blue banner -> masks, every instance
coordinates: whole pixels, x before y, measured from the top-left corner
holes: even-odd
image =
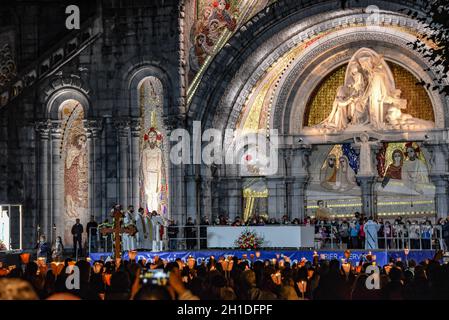
[[[240,259],[244,253],[249,260],[252,253],[256,257],[255,251],[231,250],[213,250],[209,251],[185,251],[163,252],[138,252],[136,260],[144,259],[148,262],[152,262],[155,256],[168,261],[174,261],[179,258],[185,262],[190,255],[196,259],[198,264],[205,260],[207,264],[210,256],[214,256],[216,260],[220,257],[236,256]],[[383,266],[387,264],[391,258],[406,260],[414,260],[418,263],[426,259],[432,259],[435,253],[433,250],[423,250],[419,251],[410,251],[406,259],[404,251],[373,251],[372,254],[375,258],[377,265]],[[282,250],[278,251],[257,251],[261,253],[257,260],[263,260],[277,258],[282,259],[283,256],[289,257],[292,263],[301,261],[304,258],[309,261],[313,260],[314,251],[297,251]],[[329,260],[334,259],[341,261],[344,257],[344,251],[316,251],[320,258]],[[350,262],[357,265],[370,251],[355,250],[351,251]],[[112,253],[93,253],[89,255],[92,263],[97,260],[105,260]],[[128,260],[128,254],[124,253],[123,259]]]

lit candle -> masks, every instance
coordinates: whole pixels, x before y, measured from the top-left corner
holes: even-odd
[[[351,268],[351,265],[348,263],[343,263],[342,266],[344,271],[346,275],[347,276],[348,276]]]

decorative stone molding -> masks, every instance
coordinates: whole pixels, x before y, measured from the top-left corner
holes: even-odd
[[[84,114],[86,118],[92,117],[92,111],[90,107],[90,102],[89,97],[90,91],[79,76],[73,75],[68,76],[60,76],[52,79],[47,87],[43,91],[43,93],[40,98],[42,103],[46,106],[45,113],[45,117],[56,121],[59,117],[59,108],[64,101],[71,99],[78,101],[84,109]]]
[[[302,8],[312,4],[303,2],[294,9],[290,8],[290,16],[274,27],[272,20],[270,27],[264,28],[264,23],[271,12],[264,13],[257,22],[252,21],[240,31],[218,55],[207,71],[189,109],[189,117],[196,120],[203,119],[203,127],[216,127],[221,123],[226,123],[228,128],[234,126],[243,105],[255,84],[265,72],[279,57],[297,44],[308,39],[313,35],[336,27],[345,25],[349,29],[369,16],[360,8],[342,11],[340,10],[334,11],[338,6],[327,8],[331,15],[328,19],[322,19],[326,12],[324,3],[316,4],[313,13],[309,9],[309,14],[304,18]],[[413,31],[418,32],[420,28],[417,22],[397,13],[400,7],[416,7],[416,5],[406,1],[402,4],[379,1],[374,1],[380,8],[390,10],[389,12],[381,12],[385,17],[382,22],[383,27],[378,34],[382,34],[388,25],[398,31],[397,37],[402,37],[399,28],[407,28]],[[250,42],[245,33],[253,29],[258,24],[260,37],[252,39],[255,45],[251,47]],[[277,11],[282,2],[282,10],[293,5],[280,1],[275,7]],[[284,116],[276,109],[271,113],[280,117]],[[404,52],[412,50],[406,44],[402,46]],[[232,49],[239,52],[238,56],[228,51]],[[270,125],[271,128],[279,128],[281,125]],[[281,24],[285,27],[289,25],[287,29],[280,29]],[[318,17],[322,20],[312,23]],[[358,7],[365,8],[361,2]],[[214,80],[212,76],[217,78],[217,74],[222,75]],[[365,15],[361,21],[360,14]],[[424,60],[418,59],[422,65]],[[314,16],[315,12],[321,16]],[[317,45],[323,40],[319,39]],[[280,19],[271,17],[275,20]],[[226,59],[225,54],[229,55]],[[268,41],[271,46],[267,45]]]
[[[90,90],[81,78],[78,75],[72,74],[70,75],[62,75],[54,77],[50,80],[50,82],[44,89],[43,101],[47,101],[53,93],[59,90],[66,88],[70,88],[81,91],[83,93],[88,97],[90,93]]]
[[[114,113],[120,116],[140,117],[139,91],[138,90],[142,81],[149,77],[154,77],[160,80],[162,84],[164,93],[163,114],[178,113],[183,109],[174,107],[174,102],[169,93],[172,92],[173,85],[164,67],[164,63],[156,61],[149,61],[136,57],[127,62],[120,70],[120,74],[124,76],[118,81],[122,82],[119,85],[122,89],[118,91],[116,99],[119,103],[115,107]],[[122,108],[124,104],[128,104],[128,108]]]

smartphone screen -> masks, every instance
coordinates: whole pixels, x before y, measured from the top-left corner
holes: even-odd
[[[140,280],[143,285],[148,284],[164,286],[167,285],[169,277],[169,272],[165,273],[163,269],[156,269],[152,270],[143,270],[140,276]]]

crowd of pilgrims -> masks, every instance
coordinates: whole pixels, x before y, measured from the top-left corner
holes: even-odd
[[[130,260],[111,259],[110,261],[96,261],[91,264],[85,260],[73,261],[69,258],[64,263],[47,265],[38,261],[22,261],[23,265],[10,266],[0,265],[0,300],[40,299],[135,300],[326,300],[382,300],[449,299],[449,265],[445,263],[442,251],[438,251],[433,258],[418,263],[413,260],[391,259],[387,265],[379,266],[375,265],[375,256],[367,255],[362,256],[359,262],[350,264],[351,251],[347,250],[343,260],[327,260],[325,256],[318,253],[314,254],[313,260],[292,261],[286,256],[278,255],[273,259],[260,260],[258,252],[245,254],[240,257],[211,257],[206,260],[189,257],[186,262],[179,259],[169,262],[156,257],[151,261],[137,260],[135,251],[130,253]],[[161,270],[167,277],[167,283],[144,283],[141,279],[142,270]],[[367,268],[373,265],[379,269],[379,288],[369,289],[366,285],[369,275]],[[79,268],[80,284],[78,289],[68,289],[66,283],[74,264]]]

